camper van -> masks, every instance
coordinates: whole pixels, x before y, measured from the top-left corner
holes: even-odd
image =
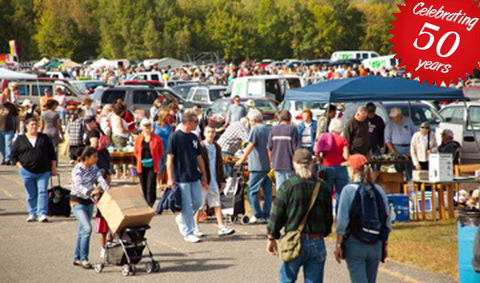
[[[363,60],[362,63],[363,66],[373,71],[377,71],[383,69],[381,68],[389,69],[398,66],[400,61],[399,59],[394,59],[394,55],[388,55],[386,56],[382,56],[374,58],[368,59]]]
[[[335,51],[331,56],[331,61],[344,60],[352,59],[356,59],[360,60],[373,58],[381,56],[376,52],[372,51]]]
[[[262,76],[251,76],[238,78],[232,81],[229,85],[226,94],[232,97],[236,96],[250,98],[248,97],[256,98],[260,97],[273,99],[278,103],[282,102],[285,94],[288,89],[298,88],[304,86],[302,78],[296,75],[264,75]]]

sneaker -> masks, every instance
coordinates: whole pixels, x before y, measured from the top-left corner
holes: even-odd
[[[255,216],[251,216],[253,217],[250,217],[248,225],[249,224],[255,224],[259,223],[259,218],[258,220]]]
[[[70,160],[69,163],[71,165],[72,165],[76,162],[74,160]]]
[[[218,231],[218,235],[221,236],[230,235],[235,233],[235,230],[231,228],[225,227],[227,226],[223,226],[221,227],[220,227]]]
[[[184,234],[185,226],[184,221],[183,223],[182,215],[180,214],[176,216],[175,219],[177,225],[179,230],[182,235]]]
[[[200,239],[196,236],[192,234],[190,235],[189,235],[185,237],[184,238],[185,241],[191,243],[196,243],[200,242]]]
[[[48,219],[46,215],[43,215],[39,217],[38,222],[44,222],[42,223],[48,222]]]
[[[194,229],[194,230],[193,234],[197,237],[199,237],[199,238],[204,236],[204,234],[200,227],[198,226],[197,225]]]
[[[28,222],[32,222],[36,221],[36,216],[34,215],[29,215],[29,217],[25,220]]]
[[[258,221],[259,224],[267,224],[268,222],[268,220],[264,218],[259,218]]]

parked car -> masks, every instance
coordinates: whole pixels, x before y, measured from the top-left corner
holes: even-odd
[[[371,51],[337,51],[332,53],[331,57],[331,61],[343,60],[352,59],[356,59],[360,60],[378,57],[380,56],[377,52]]]
[[[104,87],[98,87],[93,96],[93,104],[97,111],[98,114],[105,104],[115,104],[118,99],[122,99],[128,110],[134,112],[137,110],[141,110],[145,111],[145,116],[149,118],[149,110],[152,106],[154,101],[159,97],[166,99],[165,103],[167,104],[170,100],[174,101],[176,98],[173,93],[165,89],[157,89],[149,86],[121,85],[122,86]]]
[[[297,101],[284,101],[278,105],[278,109],[284,109],[289,110],[292,116],[292,121],[295,125],[302,121],[302,116],[301,114],[303,110],[307,108],[311,110],[313,115],[313,119],[319,119],[317,118],[325,114],[325,110],[326,104],[324,103],[315,102]]]
[[[105,82],[97,80],[84,80],[82,81],[70,81],[70,84],[76,88],[81,92],[86,95],[88,95],[92,94],[97,87],[102,86],[108,86]]]
[[[172,90],[180,96],[184,98],[185,99],[187,99],[189,92],[191,88],[199,85],[201,83],[197,82],[190,82],[188,83],[182,84],[171,87]]]
[[[124,85],[139,85],[157,87],[163,87],[164,85],[161,81],[149,80],[127,80],[122,83]]]
[[[437,127],[440,123],[445,122],[441,114],[437,111],[433,105],[425,101],[421,101],[411,102],[402,101],[400,102],[374,102],[377,108],[376,113],[378,115],[387,123],[390,119],[389,114],[390,109],[394,107],[401,107],[403,116],[410,117],[415,125],[415,126],[419,126],[423,122],[429,122],[433,128]],[[365,103],[348,103],[345,108],[344,112],[342,116],[342,121],[347,122],[353,116],[359,106],[367,104]]]
[[[262,112],[264,120],[267,125],[273,125],[275,119],[275,115],[277,108],[274,101],[264,98],[251,98],[255,103],[255,108]],[[219,115],[223,115],[226,119],[226,114],[228,110],[229,106],[233,104],[233,98],[223,98],[215,101],[207,110],[207,117],[210,121],[210,119],[215,119]],[[245,105],[245,103],[250,99],[246,98],[241,98],[241,104]]]
[[[46,73],[47,75],[47,77],[57,79],[64,79],[73,80],[74,78],[72,74],[68,72],[64,71],[51,71]]]
[[[193,81],[177,80],[169,80],[168,82],[167,80],[165,87],[171,88],[182,85],[187,84],[193,83],[191,82]]]
[[[203,108],[207,108],[212,105],[214,101],[224,97],[227,88],[223,86],[213,85],[197,85],[199,86],[192,87],[189,92],[188,96],[186,100],[193,104],[197,104],[203,107]]]
[[[480,102],[474,101],[470,101],[468,102],[457,102],[445,106],[439,111],[445,120],[445,122],[440,127],[453,130],[455,137],[453,138],[462,145],[461,157],[461,163],[480,163]],[[456,125],[454,127],[450,126],[452,124]],[[462,126],[460,130],[458,126]]]
[[[248,98],[260,98],[260,97],[273,99],[278,103],[283,101],[287,89],[292,89],[304,86],[302,78],[295,75],[264,75],[262,76],[251,76],[234,79],[229,85],[227,91],[227,95],[232,96],[237,96]]]
[[[39,105],[41,97],[44,96],[44,92],[47,88],[53,96],[56,88],[59,87],[64,90],[67,97],[67,103],[71,104],[71,103],[75,102],[76,104],[83,101],[87,96],[81,92],[70,84],[69,81],[60,79],[40,78],[36,80],[27,80],[11,81],[19,87],[20,95],[20,102],[23,102],[23,100],[28,99],[33,103]]]

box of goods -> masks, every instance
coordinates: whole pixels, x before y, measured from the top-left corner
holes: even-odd
[[[409,199],[408,195],[398,194],[390,194],[386,197],[388,197],[388,201],[390,210],[390,217],[393,223],[394,222],[409,222]]]
[[[425,170],[413,170],[412,175],[413,175],[412,177],[413,181],[422,181],[429,180],[429,171]]]
[[[453,162],[451,154],[433,153],[429,155],[429,180],[437,182],[446,181],[453,181]]]
[[[381,186],[387,194],[397,194],[401,192],[402,186],[404,182],[403,174],[399,173],[392,173],[386,172],[374,171],[373,173],[372,171],[372,176],[373,182]]]
[[[128,227],[135,227],[144,225],[148,225],[155,214],[155,211],[150,207],[149,207],[144,199],[142,191],[139,187],[114,187],[104,192],[97,205],[97,206],[112,232],[117,233]]]

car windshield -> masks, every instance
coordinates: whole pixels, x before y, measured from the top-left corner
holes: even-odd
[[[313,102],[304,102],[299,101],[295,102],[295,110],[297,111],[301,111],[306,108],[311,109],[324,109],[325,107],[325,103]]]
[[[255,102],[255,106],[259,111],[264,112],[274,112],[277,110],[272,102],[267,100],[256,100]]]
[[[226,91],[226,89],[210,89],[209,93],[210,97],[210,101],[214,101],[223,97]]]
[[[87,89],[84,83],[80,82],[72,82],[71,85],[77,90],[81,92],[83,92],[87,90]]]
[[[172,88],[174,92],[181,96],[182,98],[186,99],[188,96],[190,89],[196,85],[180,85]]]

